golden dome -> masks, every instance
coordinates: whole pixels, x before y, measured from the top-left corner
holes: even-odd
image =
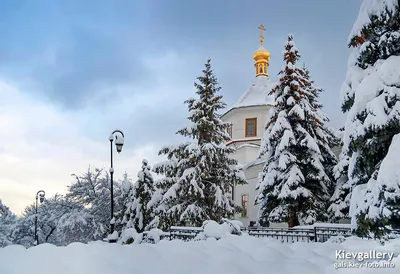
[[[260,49],[256,51],[253,55],[253,59],[257,62],[257,61],[261,61],[266,60],[268,62],[270,59],[270,52],[269,52],[263,48],[260,48]]]
[[[253,54],[253,58],[255,62],[254,67],[255,65],[256,71],[256,77],[261,75],[266,76],[268,76],[268,71],[270,56],[270,52],[267,51],[264,47],[264,40],[263,31],[265,31],[264,25],[260,24],[259,28],[261,32],[260,37],[260,48]]]

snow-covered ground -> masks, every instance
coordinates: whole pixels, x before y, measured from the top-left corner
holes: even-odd
[[[350,238],[341,243],[330,242],[324,243],[303,243],[285,244],[275,240],[254,238],[249,236],[237,236],[231,235],[218,241],[214,239],[186,243],[177,240],[173,241],[161,241],[157,244],[123,245],[98,242],[87,244],[75,243],[65,247],[58,247],[48,244],[42,244],[36,247],[26,249],[21,246],[10,246],[0,249],[0,274],[7,274],[112,274],[132,273],[139,274],[253,274],[293,274],[356,273],[400,273],[400,258],[397,254],[400,250],[400,239],[394,240],[384,246],[375,241],[369,241],[356,238]],[[336,252],[341,250],[348,252],[367,252],[374,251],[395,252],[394,258],[391,262],[394,268],[343,268],[335,269],[335,263],[351,261],[336,259]]]

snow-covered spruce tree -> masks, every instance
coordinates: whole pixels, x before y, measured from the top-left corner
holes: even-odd
[[[339,156],[339,160],[337,164],[333,168],[334,177],[336,184],[335,190],[330,200],[330,204],[328,209],[329,219],[333,222],[337,222],[341,219],[349,218],[349,211],[351,192],[351,186],[348,179],[348,172],[349,158],[343,149]],[[343,137],[344,127],[339,130],[341,143],[339,144],[343,147]]]
[[[153,166],[153,171],[158,174],[162,174],[164,176],[154,181],[155,191],[148,205],[153,208],[153,212],[155,213],[155,216],[151,223],[151,226],[159,228],[164,231],[168,230],[170,226],[179,223],[179,218],[177,217],[172,218],[171,214],[167,214],[168,206],[163,200],[164,195],[177,181],[176,175],[178,172],[178,160],[174,153],[173,147],[165,147],[159,151],[159,155],[166,155],[168,160],[159,163]],[[185,143],[183,146],[187,145]]]
[[[189,115],[188,119],[193,123],[176,133],[193,139],[192,141],[173,147],[164,148],[161,153],[167,156],[169,161],[163,164],[169,168],[173,167],[173,174],[167,174],[174,184],[168,188],[162,198],[161,205],[164,209],[165,217],[173,221],[175,225],[183,225],[200,226],[206,220],[214,220],[218,222],[223,218],[229,218],[239,211],[239,207],[234,205],[233,201],[229,199],[227,194],[234,184],[246,184],[243,172],[239,169],[237,161],[232,158],[233,148],[227,147],[226,143],[230,138],[227,132],[229,124],[223,122],[217,112],[226,106],[222,100],[222,96],[216,94],[220,89],[218,82],[211,68],[211,61],[208,60],[203,71],[204,75],[197,78],[200,83],[194,83],[197,90],[198,99],[189,99],[184,102],[188,105]],[[159,170],[163,169],[159,166]]]
[[[16,215],[12,213],[10,209],[5,205],[2,202],[0,198],[0,247],[4,247],[8,245],[12,244],[12,233],[14,229],[17,220]]]
[[[120,185],[120,189],[119,194],[115,199],[115,202],[117,206],[120,210],[116,213],[115,214],[115,229],[116,231],[121,232],[126,226],[128,219],[127,221],[125,212],[126,213],[128,209],[131,205],[132,199],[132,194],[131,194],[133,187],[131,180],[126,172],[125,171],[123,179]]]
[[[399,182],[397,178],[390,182],[378,179],[391,174],[382,175],[381,166],[392,144],[393,137],[400,132],[400,72],[399,68],[400,60],[400,21],[399,0],[392,0],[378,1],[364,0],[357,19],[354,25],[349,38],[349,46],[353,48],[349,61],[349,65],[346,80],[342,90],[343,101],[342,110],[347,113],[343,143],[343,156],[348,158],[348,181],[344,183],[345,189],[354,193],[355,189],[365,189],[364,195],[351,198],[351,204],[357,205],[350,212],[353,222],[357,217],[358,223],[355,227],[360,235],[364,235],[371,231],[377,236],[384,234],[386,225],[399,226],[400,222],[399,214],[400,204]],[[397,169],[389,170],[383,171],[393,174]]]
[[[269,92],[275,95],[276,106],[270,110],[265,132],[260,150],[260,155],[265,155],[267,160],[260,176],[260,180],[257,186],[258,193],[255,203],[260,205],[259,223],[264,226],[269,222],[288,222],[290,226],[296,225],[301,221],[307,224],[326,219],[325,208],[330,195],[328,187],[332,182],[326,172],[323,163],[323,159],[319,145],[319,140],[318,136],[321,132],[321,124],[325,119],[319,116],[319,111],[310,103],[310,98],[316,97],[312,93],[311,84],[302,68],[296,67],[296,63],[300,57],[299,51],[294,45],[293,36],[289,34],[288,41],[285,45],[284,57],[285,65],[279,75],[279,83]]]
[[[302,68],[304,73],[304,77],[307,81],[304,82],[307,93],[304,94],[307,96],[311,106],[314,108],[316,113],[319,118],[316,119],[316,124],[314,128],[315,134],[315,139],[318,145],[322,157],[321,162],[324,168],[326,174],[330,180],[327,184],[328,188],[328,193],[332,196],[335,190],[336,186],[334,171],[334,167],[338,164],[338,160],[332,149],[340,145],[341,141],[340,137],[336,133],[335,131],[326,125],[330,120],[322,111],[323,105],[319,101],[319,97],[323,90],[314,86],[314,81],[311,80],[309,70],[304,64]]]
[[[129,205],[125,213],[124,221],[125,225],[125,228],[133,228],[140,233],[144,231],[152,228],[150,225],[154,218],[153,208],[148,205],[154,194],[155,190],[153,177],[150,171],[150,167],[147,160],[144,159],[142,162],[142,168],[138,175],[138,181],[134,184],[129,196]]]

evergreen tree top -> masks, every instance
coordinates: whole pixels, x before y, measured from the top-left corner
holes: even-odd
[[[371,26],[384,25],[390,28],[392,24],[399,21],[399,12],[400,0],[363,0],[357,19],[354,23],[348,39],[349,47],[356,47],[362,44],[367,38],[377,34],[375,31],[381,32],[381,33],[385,31],[385,28],[381,29],[371,29]]]
[[[197,139],[199,144],[210,143],[220,144],[229,140],[230,138],[226,130],[229,125],[221,120],[218,111],[226,107],[226,105],[222,100],[222,95],[217,95],[217,93],[221,88],[218,83],[217,79],[212,70],[211,65],[211,61],[209,58],[203,70],[203,75],[196,78],[200,81],[194,83],[197,90],[196,93],[199,97],[198,99],[190,98],[184,102],[188,105],[189,115],[188,120],[192,122],[191,125],[180,130],[176,133],[186,136],[189,136],[194,139]]]

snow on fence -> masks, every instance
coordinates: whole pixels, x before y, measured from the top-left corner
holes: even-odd
[[[331,226],[314,226],[287,228],[275,228],[253,227],[241,227],[240,230],[227,232],[228,234],[245,235],[256,237],[271,238],[285,242],[293,243],[294,242],[326,242],[329,238],[337,236],[348,237],[353,236],[351,228],[344,226]],[[145,232],[143,236],[143,242],[152,243],[158,242],[158,240],[173,240],[192,241],[203,240],[210,237],[218,239],[223,238],[226,233],[214,226],[213,229],[207,231],[202,227],[184,227],[174,226],[170,228],[168,232],[164,232],[158,236],[158,239],[153,239],[153,237]],[[387,236],[390,238],[400,238],[400,229],[395,229]]]
[[[272,238],[284,242],[307,242],[314,241],[314,231],[310,229],[295,229],[297,230],[282,228],[244,228],[241,230],[250,236]]]
[[[350,229],[343,228],[317,227],[310,229],[298,229],[276,228],[258,228],[251,227],[247,228],[241,228],[241,233],[238,235],[247,235],[255,237],[266,237],[276,239],[285,242],[326,242],[330,237],[337,236],[342,236],[347,237],[352,235]],[[159,239],[174,240],[178,239],[184,241],[189,241],[202,240],[201,234],[204,232],[203,228],[197,227],[171,227],[167,233],[166,231]],[[145,234],[143,237],[144,242],[151,243],[155,243],[151,236]]]

